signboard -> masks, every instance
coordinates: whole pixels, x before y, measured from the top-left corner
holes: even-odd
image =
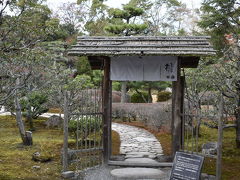
[[[137,56],[121,56],[119,57],[112,57],[111,60],[111,80],[122,81],[177,81],[177,57],[173,56],[145,56],[141,57]]]
[[[204,157],[197,155],[180,152],[176,152],[174,160],[174,162],[171,174],[170,180],[199,180],[200,178],[202,165],[203,163]]]

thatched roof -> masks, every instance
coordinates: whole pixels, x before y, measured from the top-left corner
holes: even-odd
[[[90,36],[78,37],[77,44],[73,46],[68,52],[69,55],[94,56],[111,56],[134,55],[162,55],[185,56],[202,56],[215,55],[215,51],[212,46],[209,42],[210,37],[206,36],[189,36],[191,37],[183,36],[171,36],[173,37],[165,36],[144,36],[122,37],[108,37],[100,36],[102,37]]]
[[[125,37],[127,36],[119,37],[91,36],[82,36],[78,37],[77,44],[72,46],[70,50],[68,51],[68,55],[88,56],[89,61],[92,69],[101,69],[103,66],[103,60],[105,57],[118,56],[166,56],[164,55],[173,56],[178,56],[181,61],[181,67],[186,68],[197,68],[200,56],[208,56],[215,55],[215,51],[212,46],[209,42],[210,37],[208,36],[170,36],[141,36]]]

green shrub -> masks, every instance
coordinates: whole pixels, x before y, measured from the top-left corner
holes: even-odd
[[[112,87],[113,91],[120,91],[121,89],[121,83],[116,81],[113,81],[112,83]]]
[[[158,98],[157,96],[158,101],[157,99],[158,102],[163,102],[169,100],[171,97],[172,93],[167,91],[162,91],[158,93]]]
[[[141,94],[137,93],[134,93],[131,97],[131,102],[134,103],[148,103],[144,101],[144,97],[147,102],[148,98],[148,93],[146,92],[141,92]]]
[[[92,117],[91,118],[87,117],[82,117],[84,118],[80,118],[78,121],[74,119],[72,119],[69,121],[68,128],[69,132],[77,139],[77,129],[79,129],[79,135],[78,133],[80,139],[85,140],[91,133],[95,132],[99,132],[100,131],[102,122],[101,119]]]
[[[48,96],[46,94],[39,92],[33,92],[27,96],[20,99],[21,109],[22,107],[22,112],[23,116],[27,116],[28,113],[29,113],[30,118],[35,119],[37,119],[39,116],[48,111],[48,107],[47,109],[46,104],[48,100]],[[28,110],[29,112],[27,112]]]

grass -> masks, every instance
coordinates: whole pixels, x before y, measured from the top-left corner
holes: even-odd
[[[25,147],[21,145],[21,140],[18,129],[16,123],[15,117],[9,116],[0,116],[0,140],[1,144],[0,149],[0,180],[57,180],[61,179],[61,172],[62,168],[61,161],[61,152],[63,140],[63,134],[62,130],[58,129],[47,129],[44,124],[47,118],[40,118],[34,121],[34,125],[36,129],[33,133],[33,146]],[[120,140],[119,136],[114,130],[112,133],[113,144],[112,147],[113,154],[119,154]],[[36,162],[32,160],[32,154],[35,152],[40,152],[41,156],[48,157],[52,158],[52,161],[45,163]],[[34,169],[33,166],[40,166],[40,169]],[[74,140],[70,138],[69,143],[74,142]],[[24,123],[27,125],[26,130],[28,129],[28,123]]]
[[[235,142],[236,134],[235,135],[235,130],[234,128],[230,128],[228,129],[224,129],[223,134],[223,147],[222,151],[223,155],[222,162],[222,179],[230,180],[238,180],[240,176],[240,170],[239,172],[240,162],[240,149],[237,149]],[[217,139],[217,129],[208,128],[207,126],[202,125],[200,131],[199,145],[198,146],[200,150],[203,143],[215,141],[216,143]],[[216,167],[216,159],[210,158],[205,158],[203,167],[202,171],[209,174],[215,175]],[[196,146],[197,145],[192,146],[195,148]]]
[[[236,149],[235,138],[236,136],[234,128],[228,128],[230,129],[225,129],[223,133],[223,150],[222,169],[222,179],[226,179],[227,180],[229,179],[234,180],[238,180],[240,176],[240,170],[239,172],[240,162],[240,149]],[[201,139],[205,139],[210,140],[210,138],[213,139],[217,140],[217,130],[204,127],[205,128],[200,131],[203,131]],[[216,166],[215,167],[216,162],[215,160],[207,158],[205,161],[204,165],[203,170],[204,171],[210,174],[215,174],[215,170]]]

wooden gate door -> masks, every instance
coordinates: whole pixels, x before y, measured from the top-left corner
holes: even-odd
[[[79,92],[73,96],[75,97],[70,99],[74,99],[70,102],[68,102],[69,106],[68,123],[68,139],[67,160],[67,170],[73,170],[79,172],[85,169],[97,166],[102,164],[102,153],[103,149],[102,144],[102,136],[103,132],[102,127],[103,120],[102,105],[102,88],[94,88],[77,91]]]

